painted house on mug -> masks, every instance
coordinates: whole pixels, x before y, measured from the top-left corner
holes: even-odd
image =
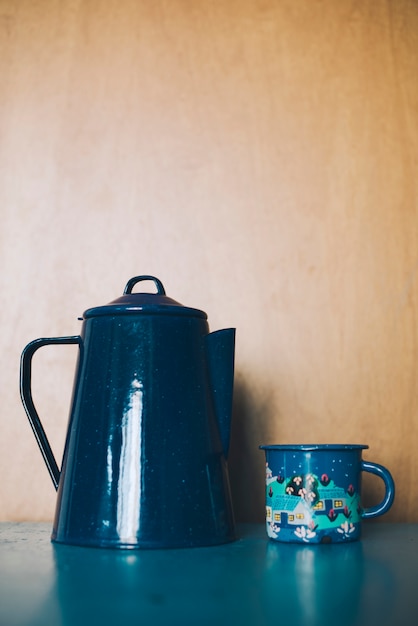
[[[320,520],[321,516],[326,516],[328,520],[332,521],[337,518],[340,513],[347,517],[353,500],[344,489],[336,486],[332,482],[326,487],[321,486],[318,490],[319,497],[312,507],[306,503],[304,498],[296,495],[280,494],[273,494],[271,506],[266,505],[266,521],[278,523],[283,527],[289,526],[308,525],[314,518],[320,527]]]
[[[328,486],[318,488],[319,498],[314,507],[316,517],[323,514],[332,517],[332,510],[336,518],[340,512],[346,514],[349,510],[353,502],[353,498],[343,488],[335,486],[335,484],[331,484]]]
[[[274,502],[272,506],[266,505],[266,521],[279,523],[283,527],[296,525],[307,524],[312,518],[309,506],[306,503],[304,499],[298,496],[286,495],[278,495],[274,497]]]

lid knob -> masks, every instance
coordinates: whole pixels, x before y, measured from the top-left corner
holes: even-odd
[[[124,295],[131,294],[134,286],[139,282],[149,280],[153,281],[156,286],[158,295],[166,295],[164,287],[161,281],[157,278],[153,276],[149,275],[142,275],[131,278],[126,285],[124,291]]]

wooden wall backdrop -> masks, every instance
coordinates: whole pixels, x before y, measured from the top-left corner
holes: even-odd
[[[174,299],[207,310],[212,329],[237,326],[236,379],[230,470],[238,520],[263,519],[264,459],[257,445],[268,442],[363,442],[371,445],[366,458],[388,465],[397,481],[397,499],[387,520],[418,520],[418,2],[407,0],[0,0],[0,64],[1,358],[0,518],[51,520],[56,496],[24,413],[17,390],[20,350],[33,338],[79,333],[77,317],[88,307],[105,303],[120,295],[128,278],[145,272],[159,276]],[[61,457],[76,353],[71,347],[46,348],[34,358],[34,396],[57,456]],[[381,496],[378,478],[365,481],[366,503]]]

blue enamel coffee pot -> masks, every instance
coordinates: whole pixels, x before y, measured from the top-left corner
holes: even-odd
[[[234,369],[235,328],[210,333],[206,313],[198,309],[186,307],[167,296],[161,282],[153,276],[137,276],[128,281],[122,296],[106,305],[88,309],[83,313],[81,334],[76,336],[37,339],[28,344],[23,351],[21,361],[21,395],[23,404],[54,484],[58,492],[52,540],[59,543],[103,547],[128,548],[152,548],[185,547],[220,544],[236,539],[226,460],[230,435]],[[62,465],[59,469],[33,402],[31,390],[32,357],[39,348],[51,344],[78,344],[79,354]],[[154,281],[157,293],[132,293],[133,287],[143,281]]]

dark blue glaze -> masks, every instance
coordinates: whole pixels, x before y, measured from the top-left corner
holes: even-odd
[[[269,537],[278,541],[310,543],[354,541],[361,536],[361,519],[375,517],[388,511],[394,501],[395,489],[393,479],[389,471],[380,465],[362,460],[362,449],[368,449],[367,445],[351,444],[305,444],[303,445],[270,445],[260,446],[266,453],[266,526]],[[378,505],[364,510],[361,504],[361,477],[363,470],[377,475],[385,482],[385,496]]]
[[[167,297],[160,282],[156,282],[157,294],[130,294],[132,287],[139,281],[149,277],[136,277],[130,281],[118,302],[85,311],[80,337],[37,340],[26,347],[22,355],[21,376],[22,399],[47,464],[54,479],[48,460],[52,453],[32,402],[30,387],[31,358],[35,350],[48,342],[79,343],[80,351],[61,472],[57,475],[58,493],[52,540],[59,543],[124,548],[183,547],[220,544],[236,539],[226,460],[232,404],[235,329],[231,329],[210,333],[205,312],[185,307]]]

